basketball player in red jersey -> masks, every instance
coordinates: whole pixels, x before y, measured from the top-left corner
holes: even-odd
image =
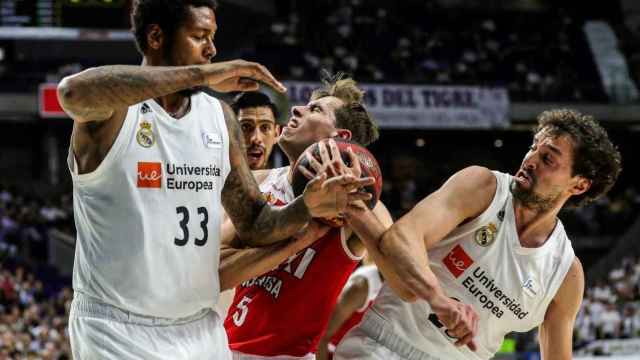
[[[223,247],[221,253],[220,277],[222,288],[236,287],[236,294],[225,323],[231,349],[237,359],[313,359],[317,344],[323,332],[337,298],[346,281],[364,254],[365,247],[349,228],[328,228],[311,221],[303,235],[287,244],[276,245],[259,249],[243,250],[233,243],[234,231],[229,221],[223,227]],[[283,129],[278,144],[293,164],[308,146],[320,140],[335,137],[349,139],[365,146],[377,139],[377,130],[373,121],[362,105],[363,93],[351,79],[339,79],[315,91],[307,105],[293,107],[291,119]],[[267,201],[276,205],[285,205],[293,196],[291,185],[291,168],[284,168],[253,172]],[[381,221],[390,225],[393,220],[381,204],[375,210]],[[327,148],[321,145],[325,157]]]

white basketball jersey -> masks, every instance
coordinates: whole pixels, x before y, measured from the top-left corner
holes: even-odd
[[[539,248],[525,248],[520,244],[516,228],[512,195],[510,191],[511,175],[494,172],[497,179],[496,193],[489,207],[476,219],[457,228],[428,252],[430,267],[440,282],[446,295],[473,306],[480,318],[478,334],[475,339],[478,349],[476,353],[465,347],[454,347],[455,339],[451,337],[425,301],[406,303],[399,299],[388,286],[384,285],[372,308],[385,319],[396,333],[420,350],[443,359],[489,359],[497,352],[506,334],[513,331],[525,332],[539,325],[543,321],[547,307],[555,295],[574,259],[574,253],[563,227],[559,220],[548,240]]]
[[[218,268],[222,210],[221,205],[221,191],[230,169],[229,158],[229,138],[220,102],[204,93],[191,96],[191,111],[181,119],[174,119],[157,103],[152,99],[129,107],[124,123],[107,155],[95,171],[79,175],[72,150],[67,158],[73,180],[74,212],[77,234],[77,241],[73,277],[74,290],[120,308],[144,315],[172,318],[184,317],[215,305],[219,294]]]
[[[368,309],[370,302],[374,300],[382,288],[383,282],[379,272],[377,266],[373,265],[365,265],[367,266],[362,266],[355,270],[346,283],[344,289],[348,289],[353,283],[359,279],[366,279],[368,287],[368,291],[367,298],[365,302],[356,312],[362,312]]]

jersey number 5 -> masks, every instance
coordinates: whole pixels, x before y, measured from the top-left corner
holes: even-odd
[[[186,245],[189,239],[189,230],[187,226],[190,218],[188,209],[184,206],[176,207],[176,213],[182,216],[182,218],[179,222],[179,225],[183,233],[183,237],[181,239],[177,238],[174,238],[174,244],[178,246],[182,246]],[[203,234],[201,239],[195,237],[194,244],[197,246],[204,246],[208,239],[208,229],[207,227],[209,218],[207,210],[205,207],[198,207],[197,212],[202,218],[200,224]]]
[[[233,321],[236,326],[241,326],[244,322],[248,313],[249,309],[248,310],[248,305],[252,300],[253,299],[246,296],[243,297],[243,298],[236,306],[237,309],[232,316]]]

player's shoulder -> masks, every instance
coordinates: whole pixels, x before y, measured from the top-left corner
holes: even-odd
[[[495,193],[498,183],[497,174],[486,167],[478,166],[469,166],[455,173],[448,181],[449,185],[454,188],[458,195],[463,194],[467,194],[471,196],[475,194],[485,193],[493,195]]]
[[[257,183],[260,184],[264,182],[271,174],[276,174],[274,175],[278,177],[282,176],[286,176],[287,173],[289,169],[289,166],[285,166],[285,167],[266,169],[253,170],[252,173]]]

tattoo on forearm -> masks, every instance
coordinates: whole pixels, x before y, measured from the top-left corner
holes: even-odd
[[[200,85],[204,82],[204,75],[200,68],[193,66],[176,68],[172,67],[135,66],[125,65],[113,65],[90,69],[70,77],[65,85],[61,87],[61,100],[65,106],[78,115],[88,114],[118,108],[124,108],[150,98],[156,98]]]
[[[243,142],[240,129],[234,115],[225,103],[224,107],[225,117],[230,137],[230,148],[229,153],[231,168],[222,192],[222,199],[224,207],[242,239],[244,244],[261,245],[269,244],[275,241],[287,238],[293,234],[310,219],[308,210],[301,197],[285,207],[277,208],[269,206],[263,199],[256,182],[246,162]]]

